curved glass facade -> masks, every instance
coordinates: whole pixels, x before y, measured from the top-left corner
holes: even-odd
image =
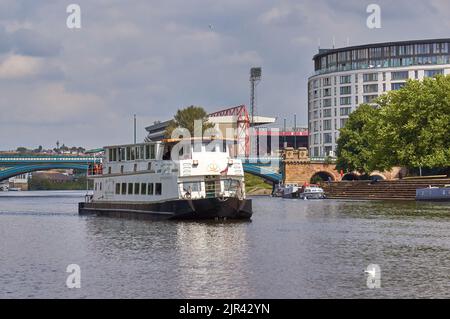
[[[450,58],[450,39],[441,39],[437,40],[384,43],[371,45],[350,47],[341,49],[322,50],[314,57],[315,75],[335,72],[366,69],[370,69],[400,67],[405,67],[417,65],[440,65],[449,64]]]
[[[316,74],[310,77],[308,83],[308,106],[309,142],[310,154],[315,157],[331,155],[335,152],[340,129],[344,127],[350,114],[362,103],[373,103],[375,99],[385,92],[402,89],[408,79],[419,80],[441,74],[450,76],[450,39],[442,39],[440,40],[430,40],[386,43],[351,47],[329,50],[321,50],[314,58]]]

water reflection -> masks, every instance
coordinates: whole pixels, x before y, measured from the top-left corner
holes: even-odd
[[[178,270],[179,274],[178,281],[180,292],[185,297],[200,298],[204,297],[223,298],[237,298],[248,294],[250,287],[247,281],[249,251],[247,233],[247,223],[177,223],[176,247],[178,256]]]
[[[111,218],[77,216],[77,202],[82,199],[82,194],[65,195],[49,193],[49,197],[24,195],[0,196],[0,298],[26,297],[35,298],[299,298],[450,297],[450,205],[446,203],[335,201],[310,201],[255,198],[252,222],[237,223],[227,222],[198,223],[192,222],[157,222]],[[65,287],[66,267],[72,263],[80,264],[82,271],[82,289],[70,290]],[[364,270],[370,264],[378,264],[381,268],[381,290],[367,289]]]

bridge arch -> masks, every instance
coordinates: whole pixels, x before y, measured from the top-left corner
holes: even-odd
[[[342,181],[355,181],[360,179],[360,176],[356,173],[349,173],[345,174],[342,178]]]
[[[322,171],[318,171],[313,174],[310,179],[311,184],[312,183],[315,183],[319,181],[323,181],[325,182],[330,181],[328,180],[334,181],[336,180],[335,175],[327,171],[323,170]]]
[[[64,163],[51,163],[47,164],[23,165],[18,166],[14,166],[0,171],[0,181],[6,180],[15,176],[36,171],[42,171],[56,169],[72,169],[87,170],[89,166],[86,164]]]

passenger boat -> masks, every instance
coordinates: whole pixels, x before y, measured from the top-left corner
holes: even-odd
[[[209,139],[195,139],[185,140],[175,139],[139,144],[112,146],[106,146],[102,164],[91,168],[89,178],[93,179],[94,191],[85,202],[79,203],[79,213],[109,216],[160,219],[250,219],[252,215],[252,201],[246,198],[243,166],[241,160],[231,157],[229,140]]]

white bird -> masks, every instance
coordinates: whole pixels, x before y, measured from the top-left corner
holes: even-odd
[[[369,274],[371,277],[375,277],[376,275],[376,270],[377,269],[373,268],[369,270],[365,270],[365,273]]]

